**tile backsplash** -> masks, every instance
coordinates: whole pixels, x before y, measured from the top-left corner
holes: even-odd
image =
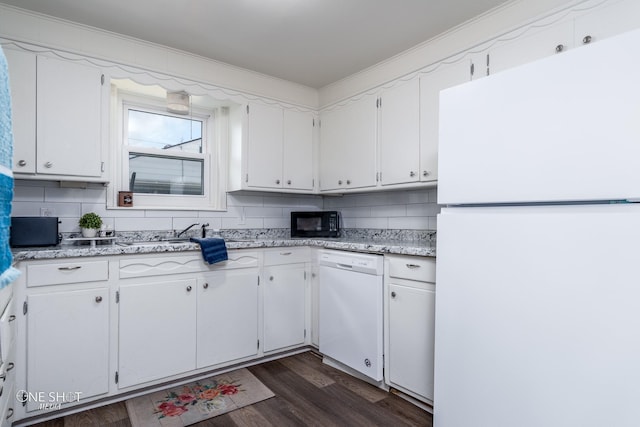
[[[12,210],[12,216],[56,216],[60,218],[60,232],[79,232],[78,220],[85,212],[97,212],[106,224],[117,231],[161,230],[181,230],[193,223],[208,222],[210,229],[235,229],[290,228],[290,210],[337,210],[342,212],[343,228],[436,230],[436,218],[439,208],[436,203],[436,189],[392,191],[388,192],[334,196],[299,195],[255,192],[231,193],[227,195],[227,212],[162,210],[106,209],[106,187],[100,184],[88,184],[86,188],[62,188],[57,182],[16,180]]]

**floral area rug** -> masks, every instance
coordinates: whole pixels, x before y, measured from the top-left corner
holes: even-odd
[[[266,399],[274,396],[274,393],[263,384],[246,369],[240,369],[228,373],[142,396],[127,400],[126,405],[131,423],[133,427],[144,427],[155,426],[172,427],[187,426],[234,410]]]

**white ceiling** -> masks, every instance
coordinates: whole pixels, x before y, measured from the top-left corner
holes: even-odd
[[[230,64],[316,88],[320,88],[404,51],[504,2],[506,0],[108,0],[0,0],[3,3],[183,50]]]

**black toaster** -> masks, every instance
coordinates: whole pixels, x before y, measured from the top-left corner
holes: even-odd
[[[59,244],[60,240],[58,229],[59,222],[58,217],[11,217],[10,238],[10,247],[31,247],[54,246]]]

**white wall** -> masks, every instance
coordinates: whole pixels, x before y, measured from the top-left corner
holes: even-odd
[[[60,232],[79,232],[77,223],[80,216],[87,212],[97,212],[105,222],[117,231],[180,230],[193,223],[209,222],[209,229],[290,228],[290,210],[340,210],[343,216],[343,228],[367,228],[435,230],[437,217],[436,189],[388,192],[371,194],[357,194],[327,197],[254,192],[227,195],[228,210],[224,212],[192,211],[106,209],[106,187],[99,184],[88,184],[86,189],[60,187],[57,182],[16,180],[12,216],[40,216],[42,209],[52,210],[51,216],[57,216],[61,219]]]

